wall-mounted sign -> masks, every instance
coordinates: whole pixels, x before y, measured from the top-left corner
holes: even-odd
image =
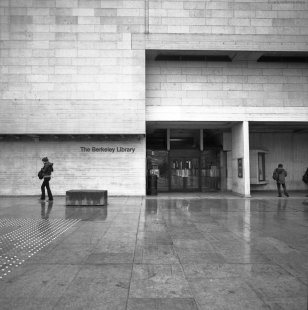
[[[83,152],[95,152],[100,153],[98,152],[107,153],[114,153],[118,152],[125,153],[133,153],[135,152],[135,148],[133,147],[124,147],[120,146],[114,147],[97,147],[91,146],[93,147],[80,147],[80,151]]]
[[[242,158],[238,158],[238,176],[239,178],[243,178],[243,160]]]

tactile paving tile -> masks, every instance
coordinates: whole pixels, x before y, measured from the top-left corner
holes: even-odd
[[[79,221],[79,219],[72,219],[68,220],[64,219],[17,219],[5,218],[0,220],[0,279],[3,279],[7,275],[12,272],[13,269],[18,267],[23,263],[41,250]]]

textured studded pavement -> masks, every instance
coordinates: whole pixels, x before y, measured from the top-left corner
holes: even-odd
[[[299,310],[307,309],[308,235],[308,198],[302,193],[289,198],[279,198],[269,194],[246,199],[224,194],[198,195],[179,195],[173,194],[154,197],[110,197],[108,207],[65,207],[65,197],[55,197],[54,202],[41,202],[35,197],[0,197],[0,306],[1,310],[14,309],[41,309],[160,310],[223,310],[227,309],[242,310],[268,309]]]

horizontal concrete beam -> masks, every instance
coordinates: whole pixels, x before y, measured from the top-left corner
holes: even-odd
[[[270,121],[274,122],[279,121],[307,122],[308,118],[308,107],[240,107],[216,107],[188,106],[186,107],[180,106],[148,106],[146,109],[146,121],[245,121]]]
[[[144,49],[149,50],[153,49],[166,50],[208,50],[251,51],[276,51],[303,52],[308,51],[308,35],[246,35],[237,35],[203,34],[171,34],[132,34],[132,49]]]

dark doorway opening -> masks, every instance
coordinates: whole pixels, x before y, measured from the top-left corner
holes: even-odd
[[[157,174],[157,192],[201,192],[216,191],[221,189],[221,180],[220,175],[222,151],[222,131],[218,130],[202,129],[179,129],[175,128],[169,129],[163,129],[159,128],[147,133],[147,175]]]

